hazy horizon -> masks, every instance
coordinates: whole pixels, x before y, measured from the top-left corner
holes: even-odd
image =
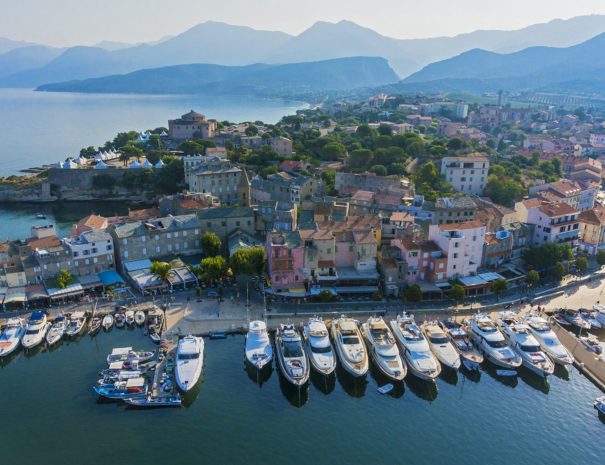
[[[107,0],[100,2],[89,0],[56,0],[49,2],[42,0],[24,0],[7,4],[5,0],[0,0],[3,4],[0,8],[0,37],[61,47],[79,45],[93,45],[103,41],[131,43],[152,42],[169,35],[177,35],[198,24],[208,21],[215,21],[265,30],[279,30],[296,36],[318,21],[336,22],[349,20],[389,37],[404,39],[450,36],[486,29],[513,30],[557,19],[568,19],[576,16],[605,14],[605,3],[598,0],[588,0],[579,5],[561,0],[534,0],[530,1],[510,0],[505,6],[498,9],[483,0],[466,0],[455,2],[444,0],[430,0],[421,4],[408,0],[382,0],[370,3],[358,0],[325,2],[318,0],[309,0],[304,4],[291,4],[278,0],[266,0],[261,8],[252,3],[241,0],[218,4],[207,0],[174,0],[169,3],[157,0]]]

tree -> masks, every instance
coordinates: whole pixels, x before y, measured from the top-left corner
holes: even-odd
[[[163,192],[169,194],[174,193],[179,191],[181,186],[184,181],[184,163],[182,158],[173,156],[165,156],[162,160],[164,164],[163,168],[159,170],[158,178],[158,185]]]
[[[588,262],[586,258],[584,257],[579,257],[576,261],[576,267],[578,271],[582,273],[586,271],[588,267]]]
[[[527,273],[526,278],[526,282],[532,287],[539,281],[540,277],[539,273],[535,270],[531,270]]]
[[[119,148],[120,154],[119,160],[122,161],[125,166],[130,158],[140,158],[143,152],[140,148],[135,147],[131,145],[127,145]]]
[[[177,146],[175,150],[181,151],[187,155],[200,154],[204,154],[205,148],[196,142],[192,141],[184,141]]]
[[[329,290],[327,289],[321,291],[318,296],[318,300],[321,302],[330,302],[336,300],[336,296]]]
[[[357,149],[350,152],[348,159],[348,163],[351,168],[364,168],[370,164],[372,160],[372,152],[367,149]]]
[[[257,126],[250,124],[245,130],[245,134],[248,136],[253,136],[257,135],[259,131]]]
[[[243,274],[250,275],[254,273],[250,259],[248,249],[241,248],[236,250],[229,258],[229,266],[234,274],[239,275]]]
[[[170,273],[173,268],[172,264],[164,262],[154,261],[149,269],[150,273],[154,276],[164,281],[168,279],[170,275]]]
[[[501,278],[502,279],[497,279],[494,283],[492,288],[494,293],[497,295],[499,295],[504,291],[508,289],[507,282],[506,280]]]
[[[555,279],[560,280],[565,276],[566,272],[566,270],[564,266],[561,262],[557,262],[552,268],[551,270],[551,274]]]
[[[201,245],[203,250],[207,257],[213,257],[221,254],[222,244],[218,236],[214,233],[210,232],[206,232],[201,239]]]
[[[379,125],[378,130],[379,135],[390,136],[392,135],[392,129],[391,125],[383,123]]]
[[[596,259],[597,263],[601,266],[605,265],[605,250],[599,250],[596,255]]]
[[[165,156],[171,155],[170,154],[170,152],[161,150],[151,150],[146,153],[146,159],[153,165],[157,164],[159,160],[160,160]]]
[[[374,134],[374,130],[366,124],[362,124],[357,127],[356,132],[357,135],[362,138],[368,138],[373,136]]]
[[[149,147],[153,149],[161,149],[163,145],[161,139],[161,137],[157,134],[151,134],[149,138],[148,143]]]
[[[371,167],[370,170],[372,172],[378,176],[385,176],[387,175],[387,171],[384,165],[375,165]]]
[[[258,246],[248,250],[249,258],[253,272],[260,276],[264,271],[267,258],[266,252],[264,248]]]
[[[61,270],[59,274],[57,275],[56,280],[57,286],[61,289],[65,289],[71,283],[73,279],[71,274],[67,271],[65,270]]]
[[[422,299],[422,291],[419,285],[417,284],[411,284],[413,285],[407,287],[404,292],[405,297],[407,301],[412,302],[420,302]]]
[[[459,284],[455,284],[451,289],[449,293],[450,298],[458,303],[463,300],[464,300],[465,295],[465,291],[463,286]]]
[[[227,266],[226,261],[222,256],[218,255],[217,256],[205,258],[200,263],[200,270],[203,275],[207,278],[211,280],[217,280],[225,276],[227,270]]]
[[[325,145],[324,145],[320,152],[320,156],[322,160],[331,161],[336,161],[346,153],[346,147],[338,142],[331,142]]]
[[[573,259],[573,252],[569,246],[570,245],[562,245],[552,242],[548,242],[538,246],[532,245],[522,253],[522,257],[526,264],[531,266],[538,271],[550,268],[557,262],[568,261]]]

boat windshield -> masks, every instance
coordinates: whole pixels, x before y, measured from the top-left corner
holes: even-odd
[[[324,347],[319,347],[311,346],[311,351],[314,353],[330,353],[331,351],[331,350],[330,346]]]
[[[358,337],[356,336],[343,336],[342,339],[343,344],[354,345],[358,345],[360,342]]]
[[[448,343],[448,338],[444,336],[434,336],[430,338],[430,341],[435,344],[443,344]]]
[[[533,353],[535,352],[539,352],[540,350],[539,346],[531,344],[532,345],[520,345],[520,349],[525,352]]]
[[[30,335],[34,335],[39,333],[39,329],[28,329],[25,334]]]
[[[191,353],[189,354],[179,354],[178,358],[180,359],[178,360],[192,360],[200,358],[198,353]]]
[[[502,348],[507,347],[507,344],[505,340],[494,341],[490,341],[486,339],[486,341],[490,347],[497,348]]]
[[[284,357],[289,358],[302,357],[303,355],[302,347],[300,342],[284,341],[283,344],[284,353]]]

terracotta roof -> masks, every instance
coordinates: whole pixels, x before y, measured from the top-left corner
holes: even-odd
[[[334,261],[330,260],[321,260],[319,261],[318,262],[318,267],[321,268],[331,268],[335,267],[335,265]]]
[[[521,202],[527,209],[540,207],[541,206],[543,202],[541,199],[537,198],[533,198],[529,199],[526,199],[521,201]]]
[[[489,234],[485,236],[485,242],[488,244],[496,244],[500,243],[501,240],[497,238],[495,234]]]
[[[448,224],[443,224],[438,227],[443,231],[459,230],[470,229],[480,228],[485,226],[483,222],[479,221],[467,221],[467,222]]]
[[[398,267],[393,259],[383,259],[382,261],[382,265],[384,268],[388,268],[393,269]]]
[[[375,229],[381,228],[381,219],[375,216],[347,216],[344,221],[331,220],[322,222],[317,222],[319,229],[348,229],[352,230]]]
[[[179,203],[182,208],[206,208],[206,205],[205,205],[200,202],[195,201],[191,200],[184,200],[186,201],[182,201]]]
[[[144,220],[158,217],[160,214],[158,209],[154,207],[145,209],[133,210],[129,211],[129,218],[132,220]]]
[[[406,212],[393,212],[390,217],[390,221],[401,222],[414,222],[414,217],[408,213]]]
[[[334,238],[334,236],[330,229],[321,229],[317,230],[309,229],[304,230],[300,230],[300,237],[303,239],[329,240]]]
[[[353,201],[354,200],[370,202],[372,201],[375,195],[375,193],[370,191],[363,190],[359,190],[351,197]]]
[[[421,245],[412,239],[412,238],[407,237],[405,238],[394,239],[390,244],[394,245],[398,242],[404,249],[408,251],[421,249]]]
[[[556,191],[549,189],[548,190],[536,192],[536,196],[541,199],[548,202],[557,202],[566,197],[562,194]]]
[[[89,227],[93,229],[104,229],[107,225],[107,220],[103,217],[95,214],[84,217],[76,224],[79,226],[85,226]]]
[[[598,207],[580,212],[578,219],[582,222],[597,225],[605,225],[605,207],[601,206],[602,207]]]
[[[285,160],[280,164],[280,168],[285,170],[286,169],[290,169],[301,168],[304,166],[302,161],[298,160]]]
[[[420,247],[422,251],[429,252],[431,252],[440,251],[441,249],[434,241],[430,240],[425,240],[420,243]]]
[[[353,232],[353,234],[356,243],[365,244],[377,243],[376,239],[372,231],[357,231]]]
[[[32,250],[39,249],[48,249],[54,247],[60,246],[60,239],[56,236],[51,236],[39,239],[33,238],[28,239],[28,244]]]
[[[574,192],[578,192],[582,189],[575,183],[570,182],[566,181],[559,181],[550,183],[550,187],[562,193],[566,194],[570,194]]]
[[[577,213],[577,210],[567,204],[562,202],[551,204],[544,204],[540,207],[540,211],[541,211],[545,214],[550,217],[555,217]]]

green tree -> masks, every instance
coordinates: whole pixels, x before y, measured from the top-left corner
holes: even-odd
[[[464,300],[465,295],[465,291],[463,286],[459,284],[455,284],[450,290],[449,292],[449,296],[450,298],[458,303]]]
[[[351,168],[365,168],[371,163],[372,159],[372,152],[368,149],[357,149],[350,152],[348,159],[348,163]]]
[[[72,276],[69,272],[65,270],[61,270],[59,274],[57,275],[56,280],[57,285],[60,289],[64,289],[68,287],[70,283],[74,280]]]
[[[586,258],[584,257],[580,257],[575,261],[576,268],[579,272],[583,273],[584,272],[588,269],[588,262]]]
[[[342,144],[338,142],[331,142],[324,145],[320,152],[320,156],[322,160],[331,161],[336,161],[346,153],[346,147]]]
[[[369,138],[374,136],[375,132],[371,127],[366,124],[362,124],[357,127],[356,131],[356,135],[357,135],[362,138]]]
[[[378,129],[378,133],[381,135],[387,136],[391,136],[393,131],[391,125],[383,123],[379,125]]]
[[[125,166],[130,158],[135,158],[139,159],[143,152],[140,148],[135,147],[131,145],[127,145],[119,148],[120,156],[119,158]]]
[[[150,273],[155,276],[159,279],[164,280],[164,281],[168,279],[173,268],[172,264],[164,262],[154,261],[149,269]]]
[[[248,136],[254,136],[258,135],[259,129],[258,131],[258,127],[252,124],[250,124],[245,130],[245,134]]]
[[[605,265],[605,250],[599,250],[596,255],[596,259],[597,263],[601,266]]]
[[[153,149],[161,149],[163,146],[163,142],[162,144],[161,137],[157,134],[151,134],[149,138],[148,143],[149,147]]]
[[[264,248],[258,246],[254,247],[248,251],[249,257],[251,264],[252,269],[258,276],[262,275],[264,271],[267,258],[266,252]]]
[[[164,157],[170,155],[170,152],[161,150],[151,150],[146,153],[146,157],[149,162],[153,165],[157,164],[159,160],[160,160]]]
[[[497,279],[494,283],[492,288],[494,293],[497,295],[499,295],[503,292],[508,289],[507,281],[504,279]]]
[[[561,262],[557,262],[552,268],[551,270],[551,274],[556,280],[560,280],[565,276],[566,272],[566,270],[564,266]]]
[[[220,279],[224,277],[227,271],[227,267],[226,260],[222,256],[218,255],[213,257],[209,257],[201,260],[200,265],[200,270],[203,275],[207,278],[211,280],[216,280]]]
[[[158,171],[158,185],[163,192],[169,194],[174,193],[179,191],[181,186],[184,181],[184,163],[182,158],[173,156],[165,156],[163,159],[164,167]]]
[[[212,257],[220,255],[222,247],[221,239],[214,233],[210,232],[205,232],[201,239],[201,245],[204,252],[207,257]]]
[[[387,169],[382,165],[375,165],[371,167],[369,171],[373,172],[374,173],[378,176],[386,176],[387,174]]]
[[[200,154],[204,154],[205,148],[196,142],[192,141],[184,141],[177,146],[175,150],[181,151],[187,155]]]
[[[540,280],[540,276],[538,272],[534,270],[531,270],[527,273],[526,278],[526,282],[532,287]]]
[[[419,302],[421,301],[423,296],[422,291],[419,285],[417,284],[411,284],[413,285],[407,287],[404,292],[405,297],[407,301],[412,302]]]
[[[236,250],[229,258],[229,266],[234,274],[239,275],[244,274],[248,275],[252,275],[254,272],[248,251],[248,249],[241,248]]]

